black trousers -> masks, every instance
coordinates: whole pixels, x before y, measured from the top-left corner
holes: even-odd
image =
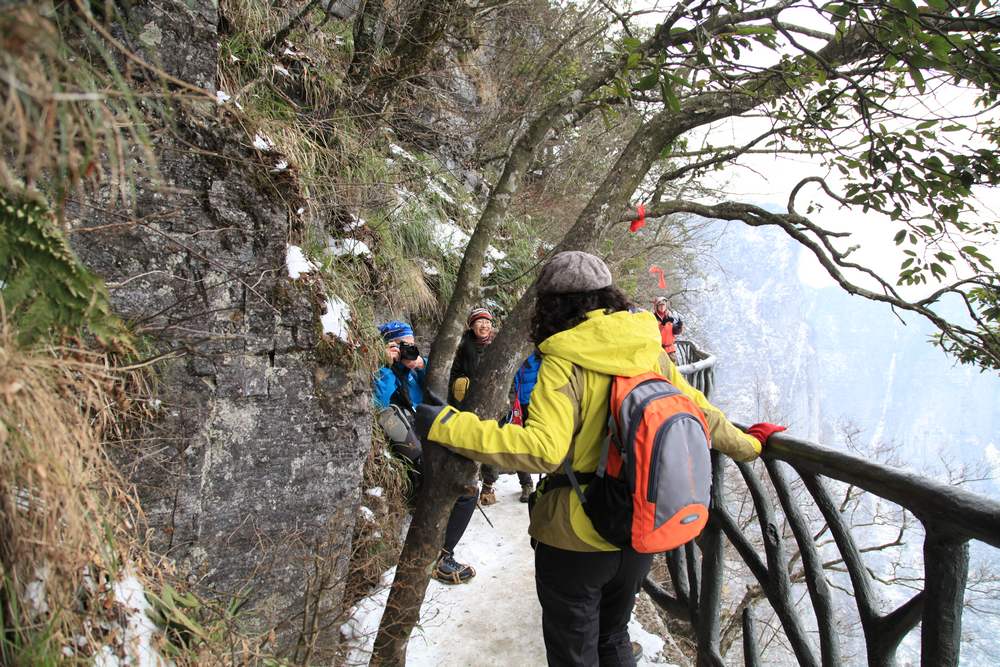
[[[486,464],[482,464],[480,470],[480,476],[484,483],[491,486],[496,483],[499,477],[499,472],[496,467]],[[530,484],[534,484],[530,474],[525,472],[517,471],[518,480],[521,485]]]
[[[627,628],[637,593],[652,563],[652,554],[641,554],[629,549],[611,552],[573,552],[538,543],[535,552],[536,589],[543,612],[543,631],[548,664],[557,667],[630,666],[635,665]]]
[[[476,496],[460,496],[453,507],[447,523],[444,544],[444,549],[450,552],[454,552],[455,548],[465,531],[474,513],[476,506]]]

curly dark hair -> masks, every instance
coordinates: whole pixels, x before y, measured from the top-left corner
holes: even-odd
[[[629,310],[633,305],[625,294],[618,287],[610,286],[601,289],[583,292],[538,295],[531,326],[531,340],[536,346],[553,334],[572,328],[585,320],[587,312],[602,309],[608,314],[616,312]]]

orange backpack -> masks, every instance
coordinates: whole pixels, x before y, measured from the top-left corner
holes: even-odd
[[[610,543],[620,547],[630,546],[639,553],[656,553],[674,549],[697,537],[707,523],[711,486],[710,433],[705,417],[697,405],[660,374],[650,372],[629,378],[616,375],[612,382],[607,436],[603,445],[599,467],[594,474],[573,473],[568,460],[563,465],[567,478],[579,497],[583,508],[599,534]],[[588,483],[586,490],[581,489],[580,482]]]

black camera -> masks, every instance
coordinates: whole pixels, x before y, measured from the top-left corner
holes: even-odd
[[[415,344],[403,343],[399,344],[400,359],[409,361],[416,360],[420,355],[419,349]]]

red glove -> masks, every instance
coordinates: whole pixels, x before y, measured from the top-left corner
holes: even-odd
[[[787,427],[770,423],[758,423],[751,426],[747,429],[747,433],[757,439],[762,445],[766,444],[769,437],[775,433],[785,431]]]

